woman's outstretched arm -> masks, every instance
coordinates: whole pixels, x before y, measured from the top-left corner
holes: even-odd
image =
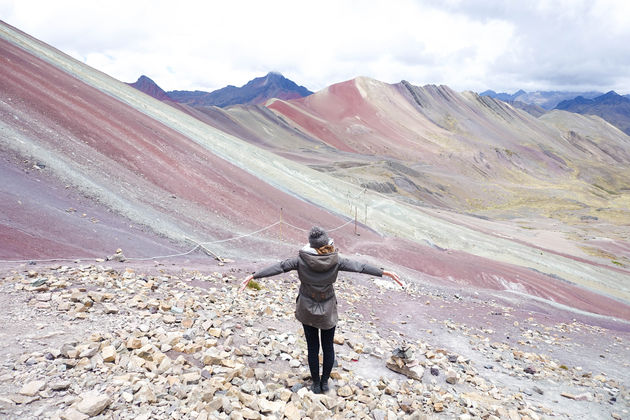
[[[378,276],[387,276],[391,278],[402,287],[404,287],[399,277],[396,273],[388,271],[373,266],[368,264],[352,260],[346,258],[342,258],[340,262],[340,271],[346,271],[355,272]]]
[[[247,285],[252,279],[257,278],[269,277],[286,272],[297,269],[298,263],[298,258],[291,258],[272,265],[266,268],[256,272],[252,274],[245,278],[241,284],[239,291],[240,292],[245,289]]]

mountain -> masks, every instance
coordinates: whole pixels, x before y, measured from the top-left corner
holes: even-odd
[[[526,104],[535,105],[547,110],[554,109],[558,103],[564,100],[572,99],[578,96],[582,96],[586,98],[593,98],[602,94],[601,92],[577,92],[555,91],[543,91],[527,92],[520,90],[513,94],[503,93],[497,93],[492,90],[487,90],[479,94],[482,96],[487,96],[507,102],[519,101]]]
[[[503,101],[515,107],[523,110],[536,117],[540,116],[546,112],[546,110],[540,106],[532,103],[528,103],[513,99],[521,96],[526,95],[526,91],[520,90],[513,94],[501,93],[497,93],[492,90],[487,90],[479,94],[481,96],[486,96]]]
[[[516,100],[509,100],[505,102],[511,105],[516,108],[520,109],[526,112],[535,117],[539,117],[547,112],[545,109],[535,104],[530,104]]]
[[[492,90],[487,90],[481,93],[480,92],[480,96],[487,96],[504,101],[505,102],[513,101],[518,97],[525,94],[527,93],[521,89],[513,94],[509,94],[504,92],[500,93],[498,93]]]
[[[170,99],[164,90],[157,85],[153,80],[146,76],[143,75],[139,77],[137,81],[132,83],[127,83],[131,86],[161,101],[170,100]]]
[[[314,223],[333,230],[336,244],[346,253],[358,254],[408,273],[410,282],[430,281],[445,287],[465,288],[551,308],[548,303],[630,320],[630,278],[627,237],[628,195],[630,188],[630,138],[599,118],[555,110],[537,118],[506,103],[470,92],[459,93],[446,86],[414,86],[407,82],[389,84],[363,77],[334,84],[312,95],[291,100],[271,99],[262,106],[235,105],[227,108],[197,108],[158,101],[2,23],[0,27],[0,175],[7,180],[1,187],[0,259],[50,258],[61,255],[94,258],[121,247],[139,257],[179,254],[184,258],[203,258],[194,242],[204,242],[206,248],[247,268],[248,261],[280,258],[304,243],[304,234]]]
[[[553,109],[537,118],[503,101],[439,85],[390,84],[364,77],[338,82],[304,98],[268,100],[263,106],[197,107],[154,99],[0,21],[0,297],[9,346],[0,351],[17,373],[0,384],[5,389],[0,412],[9,418],[36,417],[44,411],[55,417],[77,417],[77,409],[92,413],[97,391],[103,393],[103,416],[139,415],[160,418],[170,409],[228,418],[228,411],[281,416],[285,406],[298,419],[330,408],[338,417],[416,417],[430,411],[465,417],[509,416],[573,418],[584,412],[585,397],[591,418],[619,417],[628,400],[630,368],[614,356],[629,347],[630,293],[630,137],[599,117]],[[354,362],[331,384],[348,397],[324,396],[327,408],[303,392],[290,396],[290,389],[308,370],[278,356],[287,343],[298,344],[289,356],[294,360],[306,359],[292,307],[300,284],[290,272],[260,282],[261,290],[236,291],[243,278],[262,267],[296,255],[313,224],[327,228],[341,254],[400,273],[407,286],[403,289],[382,279],[341,272],[336,289],[340,307],[339,331],[353,346],[338,346],[340,364]],[[412,345],[426,374],[412,384],[386,368],[386,356],[402,346]],[[413,398],[436,387],[428,406],[389,398],[400,387],[408,387]],[[127,404],[123,395],[136,375],[143,381],[136,398],[141,404]],[[54,381],[73,383],[73,398],[48,390]],[[227,362],[212,366],[198,363],[214,347]],[[273,364],[270,374],[253,372],[266,353]],[[101,261],[120,247],[130,262]],[[125,346],[127,338],[141,339],[144,350]],[[254,385],[270,390],[244,401]],[[192,378],[170,385],[167,378],[183,376]],[[367,352],[357,358],[356,337]],[[428,372],[430,364],[443,373],[435,377]],[[522,392],[536,382],[541,392]],[[228,409],[211,402],[228,398]],[[385,335],[362,334],[367,327]],[[521,379],[506,381],[505,371]],[[148,394],[165,396],[157,404]],[[256,351],[260,342],[270,351]],[[212,396],[221,386],[229,391]]]
[[[596,115],[602,118],[626,133],[630,135],[630,98],[620,95],[613,91],[611,91],[603,95],[591,99],[579,96],[574,99],[563,101],[556,106],[556,109],[587,115]]]
[[[301,85],[300,86],[276,72],[270,72],[266,76],[253,79],[239,88],[231,85],[212,92],[194,91],[169,91],[168,96],[174,101],[197,107],[203,107],[212,106],[225,107],[237,104],[261,104],[272,98],[287,99],[293,99],[307,96],[313,93]]]

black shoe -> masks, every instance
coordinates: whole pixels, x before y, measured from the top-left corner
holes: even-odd
[[[326,393],[328,392],[330,388],[329,389],[328,381],[322,381],[320,384],[321,391],[322,393]]]
[[[310,388],[312,392],[316,394],[320,394],[322,393],[322,389],[320,385],[320,382],[313,382]]]

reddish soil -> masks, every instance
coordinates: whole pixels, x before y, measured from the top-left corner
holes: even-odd
[[[235,268],[257,269],[272,258],[289,258],[306,239],[306,232],[314,223],[329,229],[343,225],[347,220],[285,191],[279,189],[218,157],[189,138],[73,77],[69,74],[5,41],[0,39],[0,110],[2,124],[18,134],[18,138],[3,139],[0,175],[6,182],[0,193],[0,259],[105,257],[121,247],[128,257],[145,257],[183,252],[191,248],[189,244],[171,242],[150,228],[163,223],[210,240],[222,240],[257,230],[281,220],[305,230],[277,226],[260,234],[214,246],[224,255],[237,260]],[[341,250],[349,255],[360,254],[371,262],[401,271],[411,284],[427,282],[462,289],[489,289],[508,292],[520,302],[544,306],[519,294],[526,294],[593,313],[630,320],[630,306],[525,268],[500,263],[461,252],[438,249],[402,240],[383,237],[362,226],[357,237],[351,224],[331,234]],[[365,101],[352,81],[330,87],[329,95],[335,100],[319,104],[317,112],[325,121],[342,121],[357,114],[374,128],[382,123],[375,108]],[[300,115],[304,115],[304,128],[340,150],[354,150],[350,146],[338,143],[336,134],[327,132],[329,125],[298,111],[311,97],[293,101],[297,109],[277,100],[269,107],[295,113],[289,116],[299,123]],[[42,161],[19,151],[19,143],[44,151]],[[206,261],[200,251],[177,261]],[[396,134],[384,125],[379,132]],[[258,262],[248,262],[257,257],[265,260]]]
[[[15,129],[53,154],[71,159],[71,164],[96,184],[110,177],[112,186],[123,185],[130,200],[129,206],[139,203],[155,208],[166,215],[182,221],[206,234],[218,235],[217,239],[229,238],[239,231],[250,232],[278,221],[282,215],[285,221],[307,229],[313,224],[338,226],[346,222],[310,204],[277,189],[211,153],[186,137],[109,96],[79,81],[68,74],[1,39],[0,50],[3,62],[0,68],[0,92],[5,103],[11,102],[15,118],[4,119]],[[3,229],[6,235],[18,238],[16,220],[26,216],[15,205],[5,202],[0,205],[6,218]],[[55,198],[53,193],[38,199],[42,205],[36,219],[49,226],[57,222],[45,200]],[[62,181],[53,180],[56,176],[55,168],[47,162],[41,178],[48,178],[60,188]],[[25,228],[23,223],[22,229],[35,240],[49,236],[49,232],[37,231],[34,225]],[[299,240],[304,234],[298,231],[286,229],[282,233],[285,239]],[[4,255],[26,255],[22,250],[7,247]],[[73,249],[86,247],[84,242],[94,243],[84,235]],[[12,165],[21,158],[2,163],[10,166],[6,170],[21,173]],[[37,252],[28,256],[34,258],[51,255]],[[24,250],[37,250],[26,244]],[[60,210],[58,205],[52,212]]]
[[[388,261],[397,266],[413,270],[407,272],[409,277],[421,282],[427,277],[432,283],[467,290],[488,289],[538,297],[548,301],[553,304],[559,304],[602,315],[630,320],[630,306],[612,298],[595,293],[572,284],[529,269],[495,261],[453,250],[442,250],[397,239],[388,239],[381,243],[372,243],[361,241],[361,245],[351,249],[355,252],[360,249],[361,254],[370,255],[374,261]]]

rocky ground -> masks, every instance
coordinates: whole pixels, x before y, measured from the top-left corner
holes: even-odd
[[[92,265],[25,265],[3,268],[0,274],[0,417],[12,419],[153,419],[367,418],[378,419],[459,419],[630,418],[630,328],[626,322],[569,314],[532,302],[426,285],[409,280],[404,290],[387,281],[354,275],[341,275],[336,289],[341,313],[335,343],[337,359],[330,391],[322,396],[310,392],[304,335],[293,314],[297,285],[296,275],[288,274],[261,281],[262,289],[236,293],[245,272],[226,265],[212,267],[210,271],[111,262]]]

